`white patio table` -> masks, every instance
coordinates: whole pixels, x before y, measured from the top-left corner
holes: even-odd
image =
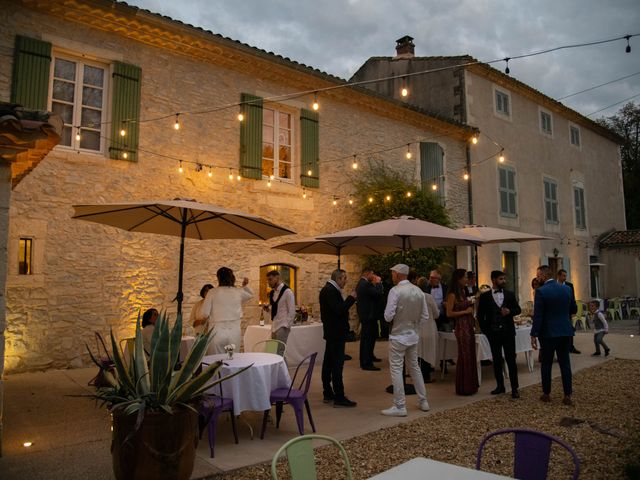
[[[300,325],[294,325],[289,335],[285,352],[285,357],[289,366],[294,367],[300,363],[304,358],[317,351],[316,364],[322,364],[325,347],[325,342],[323,339],[323,331],[321,323],[308,323]],[[271,327],[267,326],[249,325],[245,331],[243,342],[245,351],[250,351],[256,343],[271,338]]]
[[[489,480],[508,479],[512,478],[477,470],[437,461],[421,457],[418,457],[372,477],[368,480],[423,480],[429,478],[435,478],[451,480]]]
[[[210,364],[220,360],[224,362],[220,370],[221,375],[225,376],[236,372],[242,368],[252,364],[252,367],[232,378],[222,382],[222,396],[234,399],[234,414],[238,415],[243,411],[264,411],[271,408],[270,399],[270,392],[276,388],[289,387],[291,382],[291,378],[283,358],[279,355],[267,353],[235,353],[233,359],[229,360],[226,354],[207,355],[203,359],[203,364]],[[219,386],[211,388],[211,393],[220,394]]]

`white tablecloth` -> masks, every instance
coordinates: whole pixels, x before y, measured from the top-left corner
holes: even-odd
[[[228,360],[226,354],[208,355],[203,358],[203,363],[210,364],[221,359],[225,362],[220,370],[221,375],[225,376],[236,372],[247,365],[253,364],[252,367],[232,378],[222,382],[222,396],[234,399],[234,414],[238,415],[243,411],[262,411],[270,409],[270,394],[273,389],[284,387],[289,387],[291,383],[291,378],[283,358],[279,355],[266,353],[235,353],[233,360]],[[210,389],[209,393],[220,395],[220,386],[216,385]]]
[[[508,479],[512,478],[490,473],[420,457],[418,457],[372,477],[369,480],[422,480],[428,478],[434,478],[452,480],[489,480]]]
[[[302,325],[293,325],[287,341],[285,356],[287,363],[291,366],[297,366],[305,357],[317,351],[316,364],[322,364],[325,347],[325,342],[323,339],[322,323],[311,323]],[[244,351],[250,351],[256,343],[271,338],[271,327],[253,325],[247,327],[244,336]]]
[[[515,341],[516,353],[525,353],[525,356],[529,371],[533,371],[533,357],[530,353],[532,350],[530,337],[531,327],[527,326],[525,327],[517,327]],[[438,332],[439,341],[438,344],[438,359],[442,360],[451,359],[457,359],[457,341],[454,332]],[[476,353],[478,364],[478,378],[481,383],[481,368],[480,361],[485,360],[492,360],[491,348],[487,337],[483,334],[476,334]],[[506,376],[508,369],[503,369]]]

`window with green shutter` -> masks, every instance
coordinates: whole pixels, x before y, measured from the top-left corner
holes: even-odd
[[[114,61],[112,77],[112,110],[109,153],[110,158],[137,161],[138,157],[137,153],[139,138],[139,124],[141,93],[141,67]]]
[[[241,111],[244,117],[240,127],[240,172],[243,177],[255,179],[262,179],[263,169],[262,170],[263,158],[263,102],[261,97],[245,93],[241,93]]]
[[[430,142],[420,142],[420,149],[421,171],[421,179],[422,189],[433,193],[437,198],[440,204],[444,206],[445,198],[444,189],[445,185],[444,180],[444,152],[438,143]]]
[[[516,174],[515,170],[509,167],[498,167],[499,183],[500,209],[500,215],[506,217],[517,217],[516,194],[517,196],[515,177]]]
[[[300,114],[301,136],[301,186],[319,188],[319,113],[302,109]]]
[[[11,102],[21,105],[28,109],[46,110],[48,97],[52,45],[47,42],[23,36],[16,36],[12,81]]]

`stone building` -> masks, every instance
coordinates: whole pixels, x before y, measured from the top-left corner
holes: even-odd
[[[523,301],[531,298],[530,281],[538,264],[547,263],[555,269],[566,268],[580,300],[599,294],[605,298],[624,294],[639,295],[638,260],[602,266],[598,239],[606,232],[626,229],[619,148],[622,139],[607,129],[525,84],[467,55],[455,57],[416,56],[412,37],[406,36],[397,41],[395,57],[372,57],[363,64],[350,80],[398,77],[365,85],[381,94],[423,108],[479,129],[481,133],[478,144],[469,149],[471,170],[462,171],[444,161],[441,171],[430,172],[423,170],[423,181],[446,184],[458,182],[461,175],[468,174],[472,203],[470,223],[516,230],[553,238],[542,242],[490,245],[478,249],[479,282],[490,284],[490,270],[504,268]],[[446,203],[457,201],[447,194]],[[409,94],[403,98],[402,89],[407,89]]]
[[[468,142],[477,129],[425,113],[423,109],[359,88],[343,88],[343,80],[285,58],[125,4],[103,0],[74,0],[55,2],[0,0],[0,99],[59,114],[65,123],[60,144],[14,189],[11,196],[6,299],[6,371],[83,366],[89,362],[84,348],[95,330],[105,333],[111,328],[120,338],[131,335],[138,310],[152,306],[175,312],[179,241],[176,237],[129,233],[110,227],[71,219],[72,205],[161,199],[186,198],[256,214],[306,237],[356,225],[357,220],[348,202],[354,153],[364,166],[366,158],[382,159],[391,167],[419,174],[437,159],[446,158],[448,168],[466,168]],[[269,248],[291,237],[267,241],[186,241],[184,272],[185,314],[196,300],[201,286],[214,280],[215,271],[223,265],[233,268],[238,277],[247,276],[257,295],[265,267],[282,265],[292,283],[298,303],[317,307],[317,292],[335,266],[335,259],[327,256],[300,256]],[[458,224],[468,223],[467,187],[463,180],[447,183],[451,215]],[[245,308],[245,322],[258,322],[258,296]],[[347,256],[345,265],[355,283],[359,259]],[[314,92],[321,109],[313,111]],[[414,154],[410,161],[406,157],[407,144]]]

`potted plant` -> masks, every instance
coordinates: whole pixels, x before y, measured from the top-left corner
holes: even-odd
[[[157,320],[151,342],[151,352],[149,357],[144,349],[139,314],[136,327],[135,346],[127,364],[112,332],[110,336],[113,368],[109,368],[89,351],[91,357],[100,369],[108,386],[99,388],[91,397],[100,400],[112,413],[113,432],[111,449],[114,474],[118,480],[141,479],[188,480],[192,472],[199,435],[199,427],[197,403],[206,390],[230,377],[212,379],[223,362],[216,362],[201,370],[201,362],[212,336],[211,332],[198,336],[180,367],[176,367],[179,357],[182,329],[182,320],[179,314],[174,326],[170,330],[167,315],[163,314]]]

